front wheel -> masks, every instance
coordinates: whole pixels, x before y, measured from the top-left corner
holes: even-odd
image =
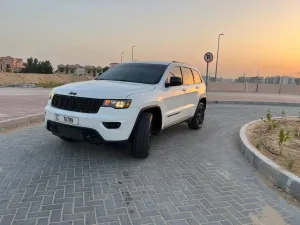
[[[205,108],[204,103],[200,102],[199,101],[197,108],[193,117],[188,123],[190,129],[198,130],[199,129],[202,127],[204,120]]]
[[[140,117],[137,122],[133,137],[132,144],[132,155],[137,158],[146,158],[148,157],[150,153],[151,139],[152,134],[151,130],[152,122],[153,115],[151,113],[145,112]]]

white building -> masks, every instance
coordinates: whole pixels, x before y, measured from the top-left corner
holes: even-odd
[[[296,84],[295,79],[296,81],[295,77],[287,76],[275,76],[271,77],[266,77],[265,79],[265,83],[272,84],[290,84],[294,85]]]
[[[85,75],[85,68],[84,67],[77,64],[76,63],[77,68],[76,66],[75,74],[78,75]]]
[[[296,84],[295,79],[295,77],[286,76],[282,76],[281,79],[281,84],[290,84],[295,85]]]

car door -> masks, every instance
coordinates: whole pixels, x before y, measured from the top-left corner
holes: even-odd
[[[186,93],[185,98],[186,105],[185,110],[187,112],[183,113],[188,117],[192,117],[194,115],[196,108],[198,104],[199,99],[198,95],[198,91],[194,82],[194,79],[193,74],[191,68],[187,67],[182,67],[183,83],[183,89],[184,89]]]
[[[197,70],[193,69],[192,70],[193,73],[195,86],[197,90],[198,99],[202,99],[200,98],[205,97],[206,93],[206,87],[200,74]]]
[[[181,121],[182,119],[186,117],[185,112],[186,102],[185,95],[186,93],[183,87],[183,85],[178,85],[180,86],[176,86],[166,87],[166,90],[165,97],[162,101],[162,102],[164,109],[164,127],[167,127]],[[167,84],[169,83],[170,79],[170,77],[174,76],[182,78],[181,66],[175,66],[171,68],[171,69],[165,82]]]

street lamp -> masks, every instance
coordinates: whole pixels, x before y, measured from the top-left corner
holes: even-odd
[[[137,46],[132,46],[132,62],[134,59],[134,52],[133,52],[135,47]]]
[[[258,68],[257,73],[258,78],[260,75],[260,65],[258,65],[257,70]]]
[[[122,52],[121,55],[121,62],[122,64],[122,59],[124,52]]]
[[[215,83],[217,80],[217,76],[218,62],[219,49],[220,37],[222,35],[225,35],[223,33],[221,34],[220,33],[218,37],[218,41],[217,56],[216,63],[215,78]]]

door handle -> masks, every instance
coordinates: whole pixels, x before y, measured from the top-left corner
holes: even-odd
[[[185,92],[186,90],[186,88],[184,88],[181,90]]]
[[[199,89],[199,86],[196,86],[196,89]]]

